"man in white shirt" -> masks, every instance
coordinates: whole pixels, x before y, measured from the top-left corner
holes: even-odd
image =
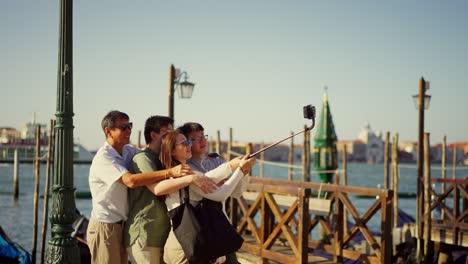
[[[101,124],[106,138],[104,145],[97,151],[90,168],[89,183],[92,196],[92,210],[87,232],[87,240],[90,250],[92,263],[117,263],[128,264],[128,257],[122,239],[124,222],[127,218],[128,210],[127,187],[133,188],[150,184],[172,177],[180,177],[190,174],[192,169],[187,165],[180,165],[171,169],[137,174],[131,174],[127,169],[130,165],[133,157],[139,150],[133,146],[129,145],[132,125],[127,114],[119,111],[110,111],[103,119]],[[215,183],[207,177],[202,187],[206,192],[216,189]]]

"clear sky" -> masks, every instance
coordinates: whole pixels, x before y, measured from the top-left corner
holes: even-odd
[[[204,1],[108,0],[74,0],[74,137],[87,148],[96,149],[104,142],[100,121],[109,110],[116,109],[128,113],[135,125],[132,140],[136,143],[137,130],[142,129],[146,118],[152,114],[168,115],[168,88],[170,63],[188,72],[191,81],[196,83],[193,98],[186,99],[175,98],[176,126],[188,121],[201,122],[211,137],[220,129],[222,139],[228,139],[229,126],[233,128],[234,139],[240,141],[271,142],[282,138],[310,123],[302,117],[302,106],[312,104],[321,109],[324,86],[328,86],[329,101],[339,141],[355,139],[367,121],[375,131],[399,133],[400,141],[417,141],[417,116],[411,96],[418,93],[418,83],[421,76],[432,83],[428,93],[433,97],[426,113],[426,131],[431,133],[431,143],[440,142],[446,133],[449,142],[468,141],[468,2],[462,0],[440,1],[333,1],[275,1],[230,1],[208,0]],[[40,123],[47,123],[56,113],[59,0],[0,0],[0,70],[1,108],[0,125],[18,128],[31,119],[34,111]],[[300,136],[295,142],[303,142]]]

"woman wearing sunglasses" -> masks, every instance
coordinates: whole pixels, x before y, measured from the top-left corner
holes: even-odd
[[[174,178],[163,181],[153,185],[152,191],[157,195],[167,195],[165,200],[168,211],[180,206],[179,189],[189,186],[190,202],[195,205],[204,198],[216,201],[223,202],[229,197],[234,190],[241,179],[250,172],[255,163],[255,158],[246,159],[246,156],[238,162],[226,163],[204,174],[219,184],[229,176],[231,176],[219,186],[217,190],[211,193],[207,194],[191,183],[191,175],[180,178]],[[186,138],[183,134],[177,131],[172,131],[165,135],[162,141],[160,156],[160,160],[165,168],[170,168],[182,164],[186,164],[187,160],[191,158],[191,148],[192,142]],[[164,261],[168,264],[188,263],[183,251],[172,230],[171,231],[164,247]]]

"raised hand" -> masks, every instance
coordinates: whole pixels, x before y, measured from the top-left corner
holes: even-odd
[[[239,166],[242,171],[245,174],[243,175],[247,175],[251,170],[255,164],[256,163],[256,159],[255,157],[249,158],[248,157],[250,153],[247,153],[245,156],[244,155],[240,161],[240,162]]]
[[[229,161],[230,166],[232,170],[234,170],[238,168],[241,161],[241,158],[243,157],[236,157]]]
[[[191,168],[189,165],[185,164],[181,164],[169,169],[170,178],[171,177],[180,177],[188,175],[193,173]]]

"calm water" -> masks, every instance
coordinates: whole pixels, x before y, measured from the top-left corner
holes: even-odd
[[[20,198],[15,202],[12,195],[13,185],[13,166],[9,164],[0,164],[0,224],[13,241],[17,242],[23,246],[26,250],[30,251],[32,247],[33,202],[34,182],[34,164],[21,164],[19,169],[20,187]],[[348,166],[348,185],[376,188],[374,187],[383,186],[383,164],[373,164],[351,163]],[[400,170],[399,191],[407,193],[416,193],[415,179],[416,171],[415,163],[411,165],[401,165]],[[89,165],[74,165],[74,184],[77,191],[85,190],[89,190],[88,181]],[[287,168],[265,165],[265,176],[270,178],[287,179]],[[400,208],[409,214],[414,216],[416,209],[415,199],[399,199]],[[91,210],[91,199],[76,199],[76,206],[85,216],[89,217]],[[353,202],[361,214],[367,210],[374,201],[371,199],[365,199],[353,198]],[[40,249],[40,233],[42,229],[43,199],[39,199],[38,244],[38,253]],[[40,178],[41,177],[40,192],[42,195],[44,191],[45,173],[45,164],[41,164]],[[457,171],[457,178],[462,179],[468,177],[468,167],[459,167]],[[372,228],[379,228],[380,215],[376,214],[368,225]],[[441,177],[440,165],[434,165],[431,173],[432,177]],[[297,180],[301,178],[301,171],[296,169],[294,179]],[[317,175],[312,172],[311,181],[317,182],[319,179]],[[258,164],[251,173],[258,176]],[[448,167],[447,174],[448,179],[452,177],[452,172]],[[436,187],[440,190],[440,185]],[[48,230],[50,233],[50,226]]]

